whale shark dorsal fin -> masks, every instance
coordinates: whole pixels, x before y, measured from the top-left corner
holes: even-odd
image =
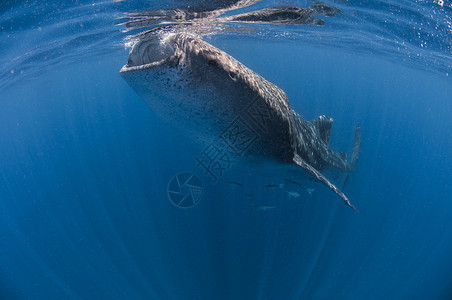
[[[305,170],[310,174],[313,176],[332,190],[344,200],[345,204],[349,206],[357,212],[359,212],[358,211],[343,192],[333,184],[333,183],[317,170],[300,157],[298,154],[294,154],[293,162]]]
[[[331,135],[332,124],[334,119],[330,117],[325,115],[322,115],[310,122],[316,127],[317,131],[318,130],[320,137],[325,143],[329,144],[329,140]]]

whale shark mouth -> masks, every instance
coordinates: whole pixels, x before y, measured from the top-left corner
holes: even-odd
[[[155,38],[145,40],[141,40],[133,46],[133,51],[130,52],[127,64],[125,67],[129,68],[136,67],[150,67],[153,65],[160,65],[164,63],[169,59],[174,56],[175,52],[174,45],[170,42],[155,37]]]

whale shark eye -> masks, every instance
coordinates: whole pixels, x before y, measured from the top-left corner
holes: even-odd
[[[237,74],[234,72],[230,71],[228,74],[231,79],[235,81],[237,80]]]

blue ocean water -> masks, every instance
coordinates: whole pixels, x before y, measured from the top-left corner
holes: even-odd
[[[156,116],[119,75],[119,70],[127,61],[130,43],[121,20],[125,13],[145,9],[208,5],[219,7],[228,1],[159,1],[88,1],[3,1],[0,10],[0,299],[452,299],[452,102],[452,2],[446,0],[418,1],[325,1],[343,12],[335,17],[321,17],[326,25],[252,25],[253,30],[238,30],[206,36],[205,40],[226,52],[286,91],[292,107],[308,120],[326,113],[334,118],[331,145],[337,151],[351,151],[355,123],[360,121],[363,139],[361,157],[344,190],[360,212],[351,211],[333,192],[315,182],[311,196],[305,188],[295,190],[300,196],[290,198],[286,190],[265,188],[258,177],[232,170],[215,184],[196,164],[197,149]],[[168,184],[175,175],[185,172],[197,175],[203,183],[203,197],[195,207],[180,209],[168,200]],[[246,9],[283,5],[309,6],[309,1],[261,1]],[[267,184],[280,184],[278,180],[268,179]]]

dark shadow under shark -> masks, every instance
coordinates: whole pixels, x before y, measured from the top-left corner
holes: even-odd
[[[305,120],[290,107],[288,99],[284,91],[229,55],[192,34],[168,30],[160,30],[147,35],[136,43],[130,52],[127,64],[121,70],[121,75],[138,94],[157,114],[200,145],[214,144],[218,148],[232,153],[241,166],[248,166],[268,169],[272,175],[283,178],[288,171],[301,176],[306,176],[302,169],[327,186],[343,199],[346,205],[356,209],[340,189],[321,173],[323,170],[331,168],[349,172],[353,171],[361,152],[361,133],[359,123],[356,127],[353,150],[350,160],[346,160],[345,154],[336,153],[329,147],[329,141],[333,119],[327,116],[321,116],[312,121]]]

